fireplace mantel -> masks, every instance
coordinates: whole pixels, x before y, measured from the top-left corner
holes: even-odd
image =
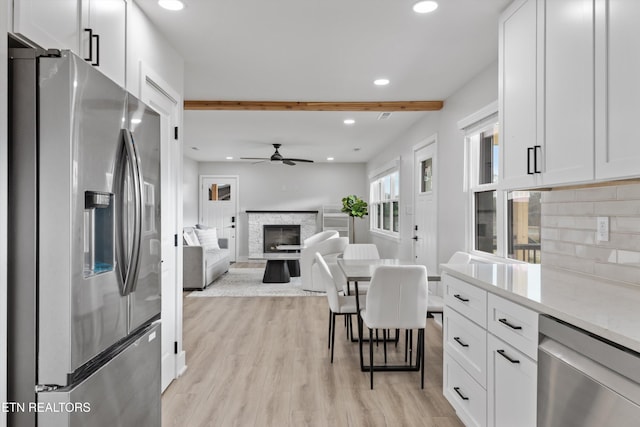
[[[259,213],[259,214],[270,213],[282,213],[299,214],[318,214],[319,210],[246,210],[247,215],[248,214],[250,213],[254,214]]]

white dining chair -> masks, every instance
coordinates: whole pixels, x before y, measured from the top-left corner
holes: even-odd
[[[416,364],[421,371],[421,388],[424,388],[424,369],[426,313],[428,304],[427,281],[427,272],[426,267],[419,265],[403,265],[401,266],[380,266],[373,273],[366,297],[366,306],[360,312],[363,322],[369,330],[369,350],[370,358],[369,365],[371,390],[373,387],[373,373],[374,369],[372,329],[395,329],[418,330],[418,340]]]
[[[308,247],[303,248],[300,257],[300,269],[302,289],[315,292],[325,292],[324,284],[314,282],[312,274],[312,266],[316,263],[315,254],[320,253],[328,264],[331,271],[334,272],[338,270],[337,262],[338,256],[342,255],[345,248],[348,244],[348,237],[339,237],[320,241]],[[341,280],[341,282],[346,282],[346,280]],[[338,273],[343,276],[341,272]]]
[[[342,257],[346,260],[351,259],[359,259],[363,260],[368,259],[380,259],[380,256],[376,244],[349,244],[344,250]],[[345,295],[349,295],[353,292],[355,292],[354,288],[346,280],[343,284],[343,291]],[[368,282],[358,282],[358,292],[361,294],[366,294],[368,287]]]
[[[336,316],[340,315],[348,317],[347,330],[347,337],[349,337],[349,331],[352,330],[351,316],[357,313],[355,296],[351,296],[339,295],[339,291],[329,267],[320,253],[316,253],[315,258],[316,261],[312,267],[312,271],[314,283],[322,284],[326,292],[329,308],[328,346],[331,350],[331,363],[333,363],[335,343]]]

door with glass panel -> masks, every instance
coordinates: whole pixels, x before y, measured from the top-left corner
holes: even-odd
[[[414,151],[414,183],[415,192],[414,196],[415,218],[413,229],[413,238],[414,254],[416,263],[426,266],[430,274],[437,274],[438,269],[437,254],[437,199],[436,194],[437,190],[436,167],[436,143],[434,138],[425,145]]]
[[[238,213],[238,176],[216,176],[204,175],[200,177],[200,205],[199,224],[217,228],[218,238],[224,238],[228,239],[230,258],[231,262],[235,262],[237,255],[237,248],[236,237]]]

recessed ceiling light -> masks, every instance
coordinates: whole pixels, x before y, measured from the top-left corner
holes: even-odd
[[[228,156],[227,155],[226,160],[231,160],[234,158],[232,156]]]
[[[327,157],[327,161],[332,161],[335,159],[332,157]]]
[[[438,3],[435,1],[428,0],[430,1],[420,1],[414,4],[413,8],[414,12],[422,14],[429,13],[435,11],[438,7]]]
[[[178,11],[183,9],[184,8],[184,4],[182,1],[178,0],[159,0],[158,3],[162,8],[173,11]]]
[[[347,125],[351,125],[355,123],[355,120],[353,119],[346,119],[342,122]]]
[[[379,78],[381,79],[376,79],[374,82],[375,85],[379,86],[383,86],[388,85],[390,81],[388,79],[384,78]]]

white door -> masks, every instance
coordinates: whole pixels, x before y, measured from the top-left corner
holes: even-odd
[[[438,272],[437,251],[437,179],[436,140],[434,136],[418,148],[414,149],[414,228],[413,232],[414,246],[414,254],[416,263],[426,266],[430,274],[434,275]]]
[[[161,360],[162,364],[161,385],[163,391],[180,372],[183,353],[178,352],[181,347],[182,287],[180,261],[180,247],[175,244],[181,241],[182,233],[178,231],[181,220],[182,199],[180,192],[181,182],[181,166],[182,152],[180,143],[176,136],[175,128],[179,122],[179,103],[177,95],[171,95],[168,89],[147,76],[142,89],[142,99],[161,115],[161,209],[162,293],[161,312],[162,327],[161,338]]]
[[[236,235],[238,219],[238,176],[214,176],[204,175],[200,177],[200,208],[199,223],[216,228],[218,232],[218,238],[228,238],[229,250],[232,262],[236,262]]]

